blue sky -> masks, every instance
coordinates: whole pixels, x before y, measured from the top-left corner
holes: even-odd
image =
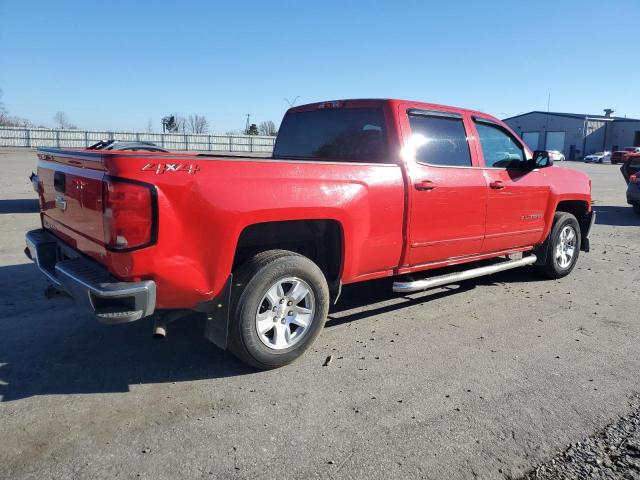
[[[598,113],[605,107],[613,107],[618,115],[640,118],[639,0],[437,1],[358,2],[325,0],[316,2],[200,1],[164,2],[30,1],[0,0],[0,85],[9,114],[25,117],[36,123],[52,126],[55,111],[65,111],[72,122],[86,129],[144,130],[149,120],[160,130],[160,118],[169,112],[205,114],[215,132],[242,129],[248,112],[255,123],[272,118],[277,124],[288,106],[282,98],[300,96],[297,104],[339,98],[396,97],[474,108],[502,117],[547,107],[547,95],[551,93],[551,111]]]

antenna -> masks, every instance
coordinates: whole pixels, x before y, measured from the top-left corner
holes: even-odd
[[[293,107],[298,99],[301,97],[298,95],[291,101],[287,98],[285,96],[284,101],[290,106],[288,107]]]

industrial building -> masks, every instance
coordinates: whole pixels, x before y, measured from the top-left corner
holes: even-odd
[[[567,159],[580,159],[589,154],[601,151],[614,151],[629,146],[640,146],[640,119],[634,119],[612,116],[613,110],[607,108],[604,115],[595,115],[534,111],[511,117],[504,120],[524,141],[531,150],[557,150],[563,153]]]

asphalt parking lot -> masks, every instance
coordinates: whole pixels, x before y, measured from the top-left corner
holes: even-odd
[[[197,316],[171,325],[165,341],[151,340],[152,321],[146,320],[119,326],[105,326],[79,315],[68,299],[44,300],[44,280],[23,254],[23,232],[39,226],[36,200],[26,177],[36,165],[34,152],[0,150],[0,423],[0,478],[327,478],[518,478],[579,441],[628,416],[640,387],[640,219],[624,201],[624,181],[617,166],[566,162],[559,166],[586,171],[591,177],[598,220],[591,237],[592,252],[582,255],[572,275],[559,281],[543,280],[529,269],[515,270],[424,293],[401,297],[391,292],[388,280],[344,288],[342,302],[333,308],[326,328],[313,350],[291,366],[268,372],[252,371],[202,338],[203,323]],[[322,366],[328,354],[334,356],[330,366]]]

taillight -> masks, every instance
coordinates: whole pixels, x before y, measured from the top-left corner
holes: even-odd
[[[109,178],[103,183],[104,215],[104,237],[107,248],[115,250],[127,250],[147,246],[154,242],[156,224],[155,205],[155,193],[153,185]]]
[[[632,183],[638,183],[638,178],[636,174],[632,174],[631,176],[630,174],[629,181]]]

